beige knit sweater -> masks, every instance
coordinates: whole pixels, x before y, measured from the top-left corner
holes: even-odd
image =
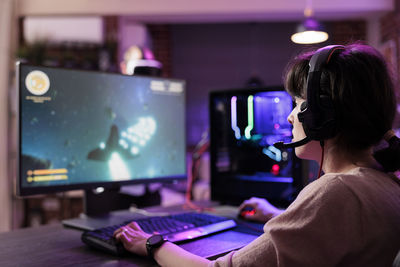
[[[294,202],[289,206],[285,212],[266,223],[263,234],[245,247],[229,254],[212,262],[210,266],[309,266],[390,266],[400,248],[400,183],[397,177],[370,168],[356,168],[346,173],[337,173],[327,174],[305,187]]]

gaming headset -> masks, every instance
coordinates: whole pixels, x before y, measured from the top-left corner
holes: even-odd
[[[322,141],[332,137],[337,133],[337,125],[333,101],[328,92],[323,92],[321,85],[322,70],[329,62],[333,56],[341,50],[344,50],[344,46],[338,45],[331,45],[318,49],[315,54],[311,58],[309,64],[309,70],[307,80],[307,100],[301,104],[298,116],[299,121],[301,122],[307,137],[299,141],[285,144],[282,141],[274,144],[277,148],[291,148],[303,145],[312,140]]]

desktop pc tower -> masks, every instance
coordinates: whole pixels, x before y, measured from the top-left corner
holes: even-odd
[[[302,165],[300,160],[296,158],[293,149],[277,149],[273,145],[277,141],[291,142],[291,124],[286,120],[293,107],[292,97],[280,87],[257,88],[253,88],[210,92],[209,100],[210,122],[210,157],[211,179],[211,199],[225,204],[238,205],[244,200],[254,196],[268,199],[272,203],[280,207],[286,207],[292,202],[303,186],[302,177]]]

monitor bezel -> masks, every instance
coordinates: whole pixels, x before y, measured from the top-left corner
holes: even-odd
[[[185,89],[186,82],[181,79],[160,77],[156,76],[134,75],[126,75],[119,73],[115,73],[100,71],[79,69],[75,68],[55,67],[31,64],[17,60],[16,65],[16,131],[17,139],[16,150],[17,154],[16,159],[16,184],[15,193],[16,195],[22,197],[36,195],[57,193],[75,190],[92,190],[101,187],[105,189],[111,189],[120,188],[121,186],[132,185],[156,183],[173,183],[178,181],[187,179],[187,160],[186,155],[187,151],[186,138],[186,134],[184,135],[185,149],[184,165],[185,167],[185,174],[152,178],[140,178],[131,180],[115,181],[92,182],[62,185],[38,186],[27,188],[22,186],[21,154],[21,121],[20,117],[21,115],[20,111],[21,103],[20,92],[21,88],[20,81],[20,70],[22,66],[42,67],[86,72],[122,76],[130,76],[136,78],[144,78],[148,79],[150,78],[173,81],[182,82],[184,85],[183,97],[184,101],[184,106],[186,106],[186,87]],[[184,113],[184,129],[186,129],[186,113]]]

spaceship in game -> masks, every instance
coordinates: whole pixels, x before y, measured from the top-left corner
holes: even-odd
[[[109,136],[106,143],[102,143],[99,147],[89,152],[87,158],[92,160],[103,161],[109,161],[113,153],[117,153],[123,158],[128,159],[132,159],[138,156],[137,154],[132,154],[131,151],[120,142],[120,137],[118,128],[114,123],[111,127]]]

